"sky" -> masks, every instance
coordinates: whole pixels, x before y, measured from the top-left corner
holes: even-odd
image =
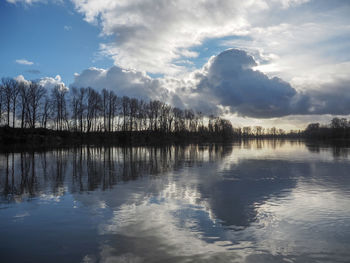
[[[159,99],[177,107],[190,108],[208,114],[216,114],[230,119],[235,126],[260,125],[267,127],[276,126],[288,129],[304,128],[309,122],[327,123],[334,116],[349,116],[350,110],[350,1],[346,0],[192,0],[44,0],[1,0],[0,5],[0,62],[1,77],[12,77],[23,80],[38,80],[49,88],[57,84],[64,84],[68,87],[92,87],[96,89],[111,89],[121,96],[125,95],[146,99]]]

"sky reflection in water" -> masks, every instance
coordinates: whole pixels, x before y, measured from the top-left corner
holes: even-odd
[[[345,262],[350,258],[350,162],[349,147],[330,147],[290,141],[248,141],[227,145],[198,145],[170,147],[98,148],[74,148],[32,153],[12,153],[0,155],[0,189],[1,193],[0,214],[0,255],[3,262],[47,261],[54,262],[184,262],[192,261],[205,262]]]

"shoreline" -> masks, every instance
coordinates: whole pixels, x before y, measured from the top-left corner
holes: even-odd
[[[94,147],[103,146],[129,147],[144,146],[158,146],[181,145],[215,143],[222,144],[233,143],[241,141],[252,140],[290,140],[303,141],[311,144],[316,143],[320,145],[339,145],[350,146],[350,139],[338,138],[322,138],[306,136],[304,133],[297,136],[279,135],[273,136],[269,135],[257,136],[242,136],[223,134],[215,134],[194,132],[167,133],[152,131],[142,131],[124,132],[120,131],[112,132],[95,132],[83,133],[72,131],[59,131],[42,128],[23,128],[25,129],[6,127],[0,127],[0,152],[17,150],[47,150],[55,148],[90,146]]]

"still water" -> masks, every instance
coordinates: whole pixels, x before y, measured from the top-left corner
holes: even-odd
[[[59,149],[43,152],[17,152],[0,154],[0,262],[210,262],[350,262],[350,149],[346,147],[332,147],[293,141],[266,141],[239,142],[227,145],[216,144],[161,147],[88,147]]]

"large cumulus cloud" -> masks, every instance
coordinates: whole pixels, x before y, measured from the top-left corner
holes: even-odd
[[[40,85],[44,87],[49,90],[54,88],[54,87],[58,86],[62,89],[68,89],[62,80],[60,75],[56,75],[56,77],[55,78],[49,77],[44,77],[38,80],[37,80],[39,84]]]
[[[100,91],[103,89],[112,90],[116,92],[118,96],[127,96],[145,99],[152,99],[167,100],[168,94],[168,90],[162,86],[159,80],[153,79],[144,73],[139,72],[132,70],[126,70],[116,66],[114,66],[107,70],[98,68],[90,68],[85,70],[80,74],[76,74],[75,79],[71,86],[79,88],[82,87],[90,87]]]
[[[309,80],[302,78],[299,83],[291,84],[277,77],[270,78],[262,72],[256,69],[257,63],[252,56],[248,55],[244,50],[229,49],[210,59],[203,69],[195,74],[196,85],[192,88],[182,93],[182,98],[186,105],[193,105],[193,107],[209,112],[214,109],[219,110],[225,109],[232,113],[236,113],[241,116],[256,118],[264,118],[281,117],[291,115],[322,115],[326,114],[335,115],[346,115],[350,114],[350,77],[348,73],[350,68],[350,63],[340,63],[335,69],[334,66],[322,70],[318,75],[312,74]]]
[[[179,59],[197,57],[197,53],[192,51],[191,47],[199,45],[207,38],[216,38],[240,33],[248,24],[246,17],[248,10],[260,10],[268,7],[264,1],[256,0],[243,1],[237,0],[196,0],[192,1],[182,0],[165,1],[161,0],[129,0],[125,1],[95,0],[72,0],[77,10],[84,15],[86,21],[101,25],[103,35],[115,36],[115,41],[101,44],[103,53],[113,58],[116,65],[125,68],[131,68],[152,73],[159,73],[174,74],[184,69],[176,63]]]
[[[81,87],[91,87],[99,90],[106,89],[114,90],[117,95],[135,97],[145,99],[157,99],[171,104],[176,107],[189,108],[208,114],[236,113],[240,116],[256,118],[269,118],[293,115],[338,114],[349,114],[350,110],[348,106],[350,101],[349,92],[349,78],[345,75],[340,76],[337,80],[333,79],[324,82],[321,87],[315,87],[302,90],[299,86],[297,90],[290,84],[277,77],[271,78],[265,74],[255,69],[257,64],[253,57],[249,55],[244,51],[235,49],[229,49],[211,58],[203,68],[194,72],[182,79],[168,77],[155,79],[142,72],[130,70],[125,70],[119,67],[115,66],[107,70],[95,68],[90,68],[77,75],[72,86]]]
[[[170,1],[158,0],[123,0],[119,1],[103,0],[72,0],[77,11],[84,15],[86,21],[101,26],[102,34],[116,37],[114,42],[101,44],[103,52],[114,59],[116,65],[125,68],[131,68],[147,72],[173,74],[183,70],[177,61],[187,58],[192,58],[199,55],[190,48],[203,44],[206,39],[245,34],[250,30],[252,18],[257,14],[266,10],[272,10],[286,8],[304,3],[309,0],[248,0],[244,1],[238,0],[174,0]]]
[[[28,80],[22,75],[18,75],[18,76],[14,78],[18,83],[21,83],[28,87],[32,82],[36,82],[37,83],[44,88],[49,92],[53,91],[51,90],[58,86],[61,91],[69,91],[68,87],[65,84],[62,80],[60,75],[56,75],[56,77],[55,78],[51,77],[45,77],[38,79],[32,80]]]
[[[199,81],[196,91],[210,101],[210,97],[215,98],[216,103],[230,108],[232,113],[233,111],[245,116],[261,118],[272,117],[276,117],[303,112],[307,111],[308,103],[308,97],[299,93],[288,83],[277,77],[270,78],[261,72],[253,69],[257,64],[253,58],[243,51],[234,49],[230,49],[210,59],[203,71],[196,76]]]

